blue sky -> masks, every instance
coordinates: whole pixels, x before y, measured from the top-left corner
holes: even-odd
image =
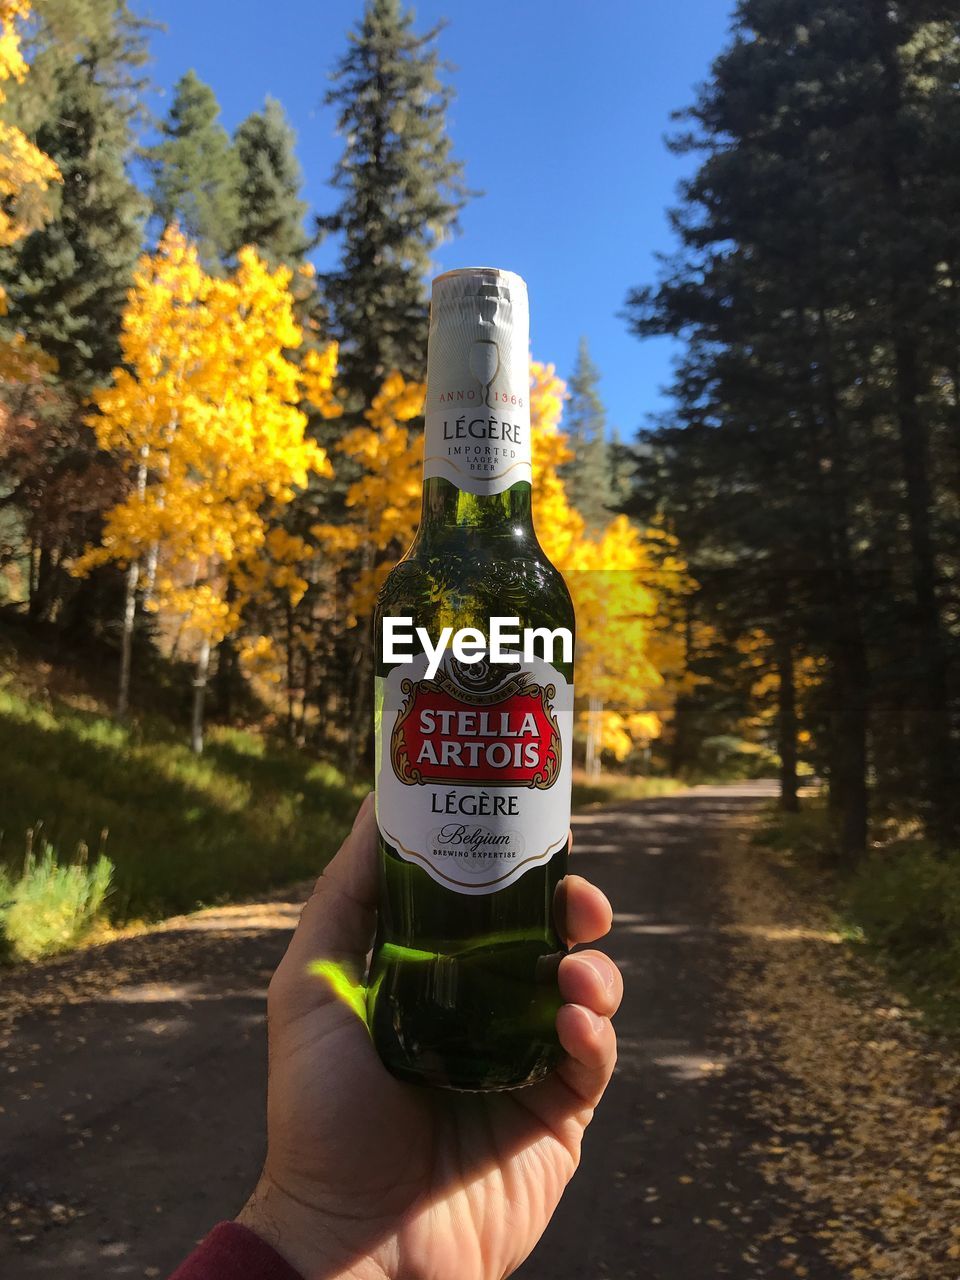
[[[617,315],[629,287],[655,277],[654,253],[672,246],[665,211],[691,161],[670,156],[663,143],[671,111],[687,104],[727,37],[731,0],[483,0],[424,0],[414,6],[420,31],[446,17],[439,52],[457,67],[451,78],[457,95],[447,120],[456,155],[465,161],[468,186],[485,191],[462,214],[462,233],[437,254],[437,269],[476,264],[502,266],[522,273],[530,288],[533,355],[554,362],[564,376],[571,369],[580,335],[585,333],[602,374],[601,390],[610,419],[627,439],[664,401],[660,389],[669,380],[672,345],[668,340],[636,341]],[[165,112],[173,83],[190,66],[215,88],[229,130],[269,95],[280,99],[298,135],[298,155],[305,174],[304,195],[314,210],[330,211],[337,195],[326,184],[341,148],[332,110],[322,104],[328,74],[363,6],[357,0],[194,0],[133,0],[137,11],[167,25],[152,37],[155,110]],[[315,255],[321,270],[336,253],[332,244]]]

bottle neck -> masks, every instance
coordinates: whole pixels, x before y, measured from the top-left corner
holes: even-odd
[[[473,533],[533,540],[530,489],[532,478],[529,357],[529,323],[525,284],[513,274],[479,267],[445,275],[434,282],[424,412],[424,483],[420,539],[456,536],[460,542],[469,542]]]
[[[534,538],[531,484],[520,482],[495,494],[474,494],[461,489],[443,477],[433,476],[424,479],[421,518],[418,540],[429,539],[459,533],[468,535],[472,532],[481,532],[486,536],[498,536],[516,539]]]

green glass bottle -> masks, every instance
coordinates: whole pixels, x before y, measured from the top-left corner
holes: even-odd
[[[434,281],[429,342],[422,519],[414,543],[383,585],[375,618],[377,806],[381,853],[379,922],[369,978],[368,1012],[374,1042],[388,1068],[403,1079],[465,1091],[509,1089],[540,1079],[558,1062],[556,969],[563,949],[554,918],[555,891],[566,870],[569,830],[574,616],[569,592],[537,541],[532,518],[527,293],[521,277],[488,267],[449,272]],[[393,636],[423,627],[434,649],[445,628],[474,628],[473,648],[446,652],[435,672],[417,639],[403,649]],[[552,635],[552,652],[543,635],[519,642],[528,628],[541,628]],[[500,658],[490,646],[498,623],[504,619]]]

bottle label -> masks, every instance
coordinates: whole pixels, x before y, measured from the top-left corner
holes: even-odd
[[[460,299],[444,306],[435,305],[431,314],[425,418],[424,477],[444,477],[462,490],[478,495],[494,495],[521,481],[531,482],[530,405],[528,326],[526,307],[499,296]]]
[[[540,660],[513,664],[461,663],[448,654],[433,680],[425,678],[427,661],[424,655],[376,680],[377,820],[383,837],[403,859],[420,865],[435,881],[456,892],[478,895],[502,890],[567,846],[569,830],[574,687],[553,666]]]

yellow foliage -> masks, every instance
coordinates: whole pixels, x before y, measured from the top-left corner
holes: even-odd
[[[627,730],[633,740],[644,745],[660,737],[662,730],[662,722],[656,712],[641,712],[628,716],[626,722]]]
[[[662,687],[664,674],[683,667],[682,641],[675,627],[663,627],[662,597],[685,580],[685,571],[672,539],[657,529],[641,532],[624,516],[615,517],[596,536],[587,536],[584,519],[570,503],[559,469],[573,456],[560,425],[566,388],[552,366],[534,362],[531,367],[531,407],[534,474],[534,514],[537,536],[548,557],[564,573],[577,613],[577,695],[596,698],[604,705],[627,714],[647,707]],[[625,740],[617,739],[621,750]]]
[[[337,371],[338,349],[336,343],[330,343],[321,350],[312,347],[305,353],[300,363],[300,369],[304,398],[320,411],[323,417],[329,419],[342,415],[342,406],[336,397],[334,386]]]
[[[551,364],[531,363],[531,412],[534,512],[537,537],[549,559],[563,571],[575,602],[578,622],[577,688],[581,696],[598,698],[607,707],[606,731],[617,745],[609,750],[629,752],[634,742],[657,737],[672,694],[664,691],[664,673],[679,681],[685,658],[681,632],[661,607],[664,595],[682,590],[689,581],[673,540],[660,530],[641,532],[624,516],[615,517],[596,537],[587,537],[584,519],[570,503],[559,469],[573,457],[561,425],[566,386]],[[335,556],[349,556],[363,549],[368,555],[355,580],[352,607],[358,617],[368,616],[395,555],[412,543],[421,513],[423,435],[406,425],[422,414],[425,387],[391,372],[365,415],[367,425],[350,430],[337,447],[362,467],[361,477],[350,486],[345,500],[354,518],[343,525],[317,525],[313,530]]]
[[[347,489],[346,502],[354,517],[351,523],[314,525],[312,531],[337,558],[364,549],[366,563],[362,565],[353,587],[351,607],[355,615],[369,616],[390,563],[382,557],[386,551],[405,549],[413,540],[419,518],[422,481],[423,434],[405,425],[423,414],[425,384],[404,379],[399,372],[391,372],[363,415],[369,425],[354,428],[338,443],[338,450],[363,466],[362,476]]]
[[[564,571],[574,548],[585,536],[585,522],[569,501],[558,469],[574,457],[560,428],[566,387],[564,382],[557,376],[553,365],[531,362],[531,433],[533,472],[534,521],[538,539],[549,559]]]
[[[583,538],[573,545],[561,565],[573,597],[578,621],[577,685],[579,694],[599,700],[604,706],[631,713],[647,708],[650,696],[662,684],[662,676],[650,660],[649,645],[657,620],[658,596],[649,583],[653,566],[648,543],[625,516],[618,516],[595,538]]]
[[[28,69],[20,47],[20,37],[16,27],[18,21],[23,22],[29,19],[31,12],[30,0],[0,0],[0,82],[13,78],[22,83]],[[5,100],[5,94],[0,90],[0,101]]]
[[[272,684],[279,684],[281,677],[281,657],[273,640],[269,637],[260,635],[246,640],[239,648],[239,660],[247,677],[256,677]]]
[[[597,713],[583,710],[578,717],[578,723],[585,735],[591,726],[591,718],[593,714],[599,714],[599,722],[596,726],[598,733],[598,745],[600,750],[612,754],[617,761],[622,763],[636,747],[645,746],[660,735],[661,723],[656,713],[646,712],[625,716],[613,710],[607,709]]]
[[[88,418],[101,448],[127,459],[139,478],[131,494],[107,513],[100,547],[88,549],[73,568],[79,575],[108,560],[129,563],[154,553],[159,564],[154,587],[155,603],[182,616],[186,624],[214,643],[238,629],[245,604],[260,592],[280,590],[296,604],[307,585],[298,570],[308,552],[305,542],[278,525],[282,512],[313,475],[331,474],[325,452],[305,435],[307,419],[299,404],[309,397],[326,417],[341,412],[332,392],[336,347],[312,356],[305,371],[287,357],[302,342],[290,292],[291,272],[283,267],[271,271],[251,247],[240,250],[236,272],[221,280],[205,273],[196,250],[174,226],[166,232],[156,252],[140,261],[124,314],[121,341],[125,366],[115,370],[111,385],[94,393],[97,412]]]
[[[756,628],[737,638],[736,648],[752,678],[750,691],[751,705],[756,710],[740,727],[742,733],[769,736],[777,713],[777,697],[780,681],[773,638],[761,628]],[[795,651],[793,665],[794,692],[799,718],[803,720],[811,694],[820,687],[823,677],[821,660]],[[804,744],[809,741],[809,733],[800,732],[797,740]]]
[[[584,520],[569,501],[559,468],[573,457],[560,424],[566,387],[551,365],[533,363],[531,405],[534,476],[534,514],[537,536],[549,558],[564,573],[577,613],[577,696],[597,699],[605,707],[601,745],[622,760],[629,752],[633,738],[648,740],[659,735],[685,670],[683,632],[664,607],[665,600],[689,589],[691,584],[673,538],[659,529],[638,530],[625,516],[617,516],[595,536],[587,536]],[[629,729],[623,715],[638,725],[638,717],[646,717],[646,731],[638,734]]]

